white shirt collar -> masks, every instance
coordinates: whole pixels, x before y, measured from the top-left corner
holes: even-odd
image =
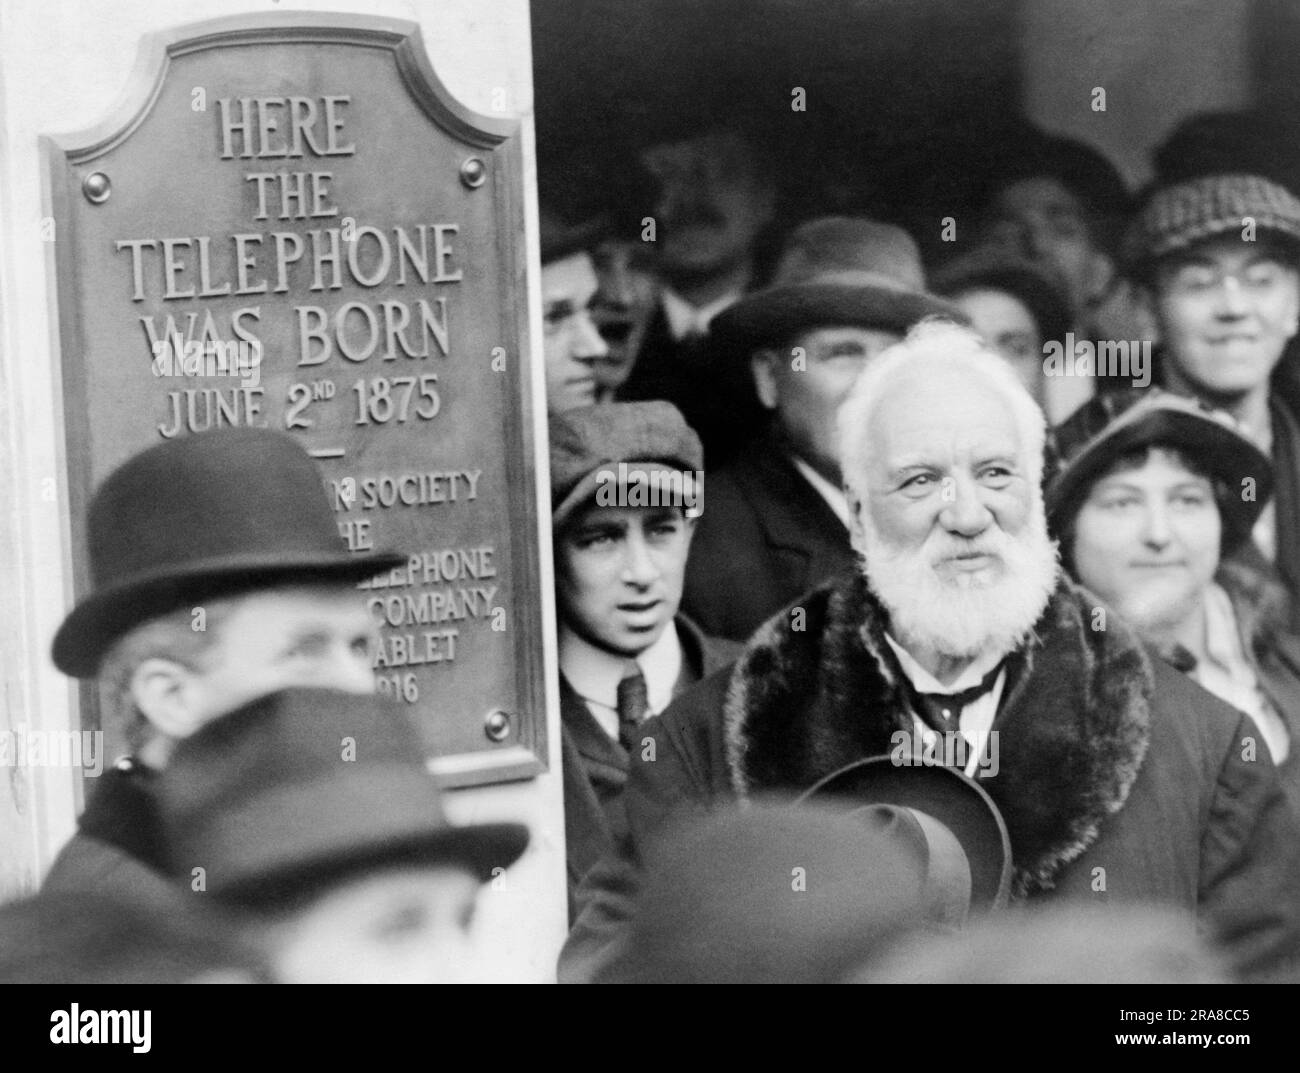
[[[847,530],[851,530],[851,513],[846,495],[843,490],[829,481],[804,460],[791,453],[790,457],[797,470],[823,499],[840,520]]]
[[[670,621],[657,640],[635,659],[609,653],[581,637],[565,624],[561,624],[559,631],[559,662],[561,671],[571,686],[583,699],[609,709],[617,710],[617,688],[620,681],[639,667],[646,680],[649,709],[656,715],[670,704],[682,666],[683,655],[675,623]]]
[[[955,694],[978,685],[987,674],[1006,657],[1007,653],[990,653],[982,655],[969,665],[951,685],[943,685],[911,656],[893,637],[886,633],[885,638],[899,660],[901,669],[918,692],[924,693]]]
[[[739,289],[727,293],[705,305],[698,307],[689,302],[670,288],[665,287],[662,292],[662,302],[671,335],[678,342],[692,335],[702,335],[707,333],[712,319],[739,299],[744,292]]]

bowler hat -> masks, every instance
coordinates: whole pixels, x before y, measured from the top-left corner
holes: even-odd
[[[698,509],[704,453],[698,437],[672,403],[658,401],[606,403],[564,411],[549,418],[553,529],[558,530],[574,511],[592,499],[603,485],[613,491],[627,488],[632,482],[652,480],[650,473],[680,474],[683,498],[690,496],[690,502],[667,504]]]
[[[941,765],[901,765],[889,754],[856,761],[823,778],[803,794],[799,801],[830,806],[856,813],[865,812],[873,822],[879,823],[878,805],[889,805],[910,811],[926,835],[932,868],[950,876],[964,862],[969,871],[969,909],[973,914],[1003,908],[1008,901],[1012,868],[1012,851],[1006,824],[995,803],[978,783],[955,768]],[[933,893],[943,898],[943,891]]]
[[[1071,309],[1062,283],[1044,266],[992,245],[984,245],[952,260],[931,275],[931,287],[937,294],[954,299],[973,290],[988,288],[1007,292],[1023,302],[1034,317],[1043,341],[1062,340],[1072,325]]]
[[[195,868],[204,868],[206,890],[228,903],[255,903],[309,890],[351,871],[390,864],[452,864],[465,867],[483,882],[518,858],[528,843],[528,828],[514,823],[450,826],[444,815],[440,789],[426,765],[418,734],[399,707],[384,697],[296,687],[266,696],[210,722],[178,744],[156,783],[167,871],[187,879]]]
[[[106,479],[91,499],[85,535],[93,589],[70,611],[53,640],[53,658],[58,669],[76,677],[94,677],[104,654],[114,641],[138,625],[196,601],[269,584],[282,577],[298,576],[357,582],[401,563],[401,557],[390,553],[352,555],[344,546],[316,465],[302,447],[287,434],[265,429],[227,428],[170,440],[133,456]]]
[[[964,324],[968,318],[953,304],[927,292],[920,255],[915,242],[903,229],[868,219],[829,217],[809,221],[796,229],[785,243],[769,286],[746,295],[713,319],[710,334],[722,345],[746,355],[761,347],[780,345],[798,332],[820,327],[855,326],[896,331],[901,335],[926,315],[942,315]]]
[[[1274,488],[1271,460],[1242,435],[1230,415],[1210,409],[1198,401],[1155,388],[1112,391],[1094,397],[1049,432],[1046,457],[1045,503],[1049,524],[1058,536],[1065,533],[1087,496],[1089,487],[1119,458],[1141,447],[1166,446],[1178,449],[1219,480],[1216,496],[1223,524],[1222,555],[1227,555],[1245,542]],[[1248,486],[1254,491],[1249,498],[1240,493]]]

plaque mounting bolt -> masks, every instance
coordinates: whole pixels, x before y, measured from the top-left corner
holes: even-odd
[[[111,182],[108,176],[102,172],[95,172],[86,176],[82,183],[83,192],[88,200],[95,204],[101,204],[109,198],[111,191]]]
[[[495,742],[504,741],[509,734],[511,727],[511,716],[501,709],[493,709],[487,715],[484,722],[485,733],[489,739]]]
[[[475,189],[483,185],[487,177],[487,168],[482,158],[474,155],[465,159],[460,168],[460,177],[462,182],[467,188]]]

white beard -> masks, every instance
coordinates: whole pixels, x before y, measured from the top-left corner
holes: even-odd
[[[1013,538],[995,524],[974,540],[934,530],[919,549],[899,548],[882,539],[865,508],[860,512],[863,528],[861,567],[870,588],[890,614],[891,632],[903,647],[920,646],[952,659],[971,659],[987,653],[1005,654],[1019,648],[1046,607],[1059,576],[1058,548],[1047,533],[1041,495],[1036,495],[1021,536]],[[950,579],[937,572],[935,564],[957,552],[979,551],[995,555],[1001,562],[977,574],[955,574]]]

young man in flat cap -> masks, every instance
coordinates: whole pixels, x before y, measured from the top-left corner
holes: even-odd
[[[1261,176],[1217,173],[1156,188],[1150,192],[1127,237],[1125,249],[1130,271],[1157,325],[1159,336],[1158,372],[1164,386],[1228,412],[1257,447],[1273,460],[1276,495],[1256,524],[1244,555],[1262,565],[1271,560],[1294,597],[1300,588],[1300,416],[1272,387],[1272,376],[1300,322],[1300,201],[1289,190]]]
[[[567,851],[571,916],[575,886],[596,861],[623,842],[628,827],[622,796],[631,753],[639,748],[639,725],[648,715],[662,711],[679,692],[730,661],[736,647],[707,637],[678,610],[693,527],[702,507],[702,453],[698,438],[674,407],[664,402],[606,404],[551,416],[550,455],[557,599]]]
[[[924,316],[936,314],[965,319],[956,307],[926,291],[919,250],[903,230],[865,219],[832,217],[812,221],[799,227],[786,243],[771,285],[742,299],[717,317],[713,327],[717,345],[749,365],[758,399],[770,416],[767,430],[719,471],[710,470],[710,509],[698,527],[686,581],[684,607],[709,633],[744,640],[769,616],[824,580],[852,567],[847,500],[843,492],[835,435],[837,408],[865,364]]]
[[[93,588],[68,615],[54,639],[53,662],[68,675],[99,681],[104,724],[122,729],[134,755],[99,779],[74,836],[56,860],[44,884],[50,890],[98,890],[147,899],[166,881],[157,872],[159,817],[153,790],[157,771],[166,767],[176,743],[248,700],[291,685],[320,685],[356,693],[374,691],[370,659],[375,629],[355,584],[402,561],[389,554],[354,555],[345,550],[315,463],[291,437],[268,429],[225,429],[165,442],[136,455],[108,477],[92,499],[86,531]]]
[[[451,826],[445,818],[438,784],[427,768],[418,734],[399,708],[386,698],[319,689],[289,689],[260,698],[208,724],[176,745],[172,761],[157,778],[165,869],[185,895],[203,906],[231,910],[256,938],[280,983],[417,983],[484,982],[491,969],[479,963],[471,924],[479,890],[517,861],[528,843],[528,828],[512,823]]]

